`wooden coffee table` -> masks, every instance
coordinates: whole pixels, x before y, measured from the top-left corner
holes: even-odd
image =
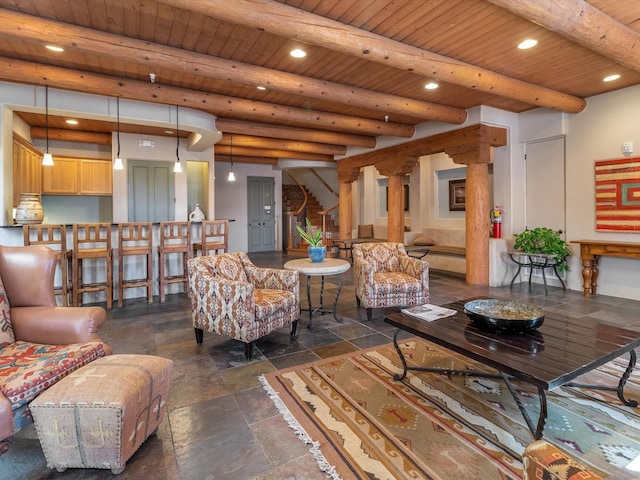
[[[547,416],[546,392],[564,385],[602,390],[615,391],[620,401],[629,406],[637,407],[639,402],[624,397],[624,387],[635,366],[636,360],[635,348],[640,345],[640,337],[637,332],[621,328],[594,319],[574,318],[547,313],[542,326],[527,333],[503,334],[488,331],[471,322],[463,311],[466,300],[443,306],[456,310],[456,315],[431,322],[427,322],[401,313],[392,314],[385,317],[385,322],[398,328],[394,335],[394,344],[403,366],[403,374],[393,376],[395,380],[403,380],[409,370],[497,378],[503,379],[517,404],[534,438],[541,439]],[[454,370],[409,366],[398,344],[397,336],[400,331],[406,331],[498,370],[498,374],[466,370]],[[616,386],[585,385],[572,382],[576,378],[628,352],[630,357],[628,366]],[[530,383],[537,388],[540,402],[540,414],[536,425],[525,410],[513,384],[514,380]]]

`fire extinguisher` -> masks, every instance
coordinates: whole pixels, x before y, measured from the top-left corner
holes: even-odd
[[[501,229],[503,210],[500,206],[495,206],[491,211],[491,221],[493,225],[493,238],[501,238]]]

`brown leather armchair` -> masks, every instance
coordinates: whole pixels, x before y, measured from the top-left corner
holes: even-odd
[[[95,359],[111,353],[111,348],[100,340],[97,333],[106,318],[105,309],[96,306],[82,307],[57,307],[54,294],[54,278],[57,259],[56,252],[45,246],[8,247],[0,245],[0,455],[8,449],[12,434],[31,421],[28,403],[42,391],[66,375]]]

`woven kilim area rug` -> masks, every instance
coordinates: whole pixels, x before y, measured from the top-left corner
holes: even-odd
[[[412,372],[402,382],[394,381],[391,375],[402,371],[393,343],[382,346],[267,374],[261,380],[273,399],[301,439],[310,443],[322,469],[333,479],[443,479],[509,480],[522,478],[522,453],[533,438],[514,400],[502,381],[485,378]],[[640,456],[640,411],[620,404],[615,393],[565,387],[548,393],[548,419],[543,438],[570,453],[576,460],[604,478],[627,479],[640,477],[640,472],[627,471],[627,465]],[[421,339],[411,338],[400,344],[409,363],[431,367],[491,371],[489,368]],[[581,383],[615,385],[629,360],[624,357],[578,379]],[[539,404],[538,393],[518,381],[517,386],[527,410],[534,419],[538,418]],[[640,399],[639,374],[634,371],[625,390],[627,397]]]

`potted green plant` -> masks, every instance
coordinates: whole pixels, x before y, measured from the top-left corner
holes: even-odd
[[[326,255],[326,246],[323,245],[323,234],[322,229],[313,227],[310,220],[306,217],[306,230],[296,224],[296,228],[302,239],[309,244],[308,250],[309,256],[312,262],[317,263],[322,262]]]
[[[567,257],[571,255],[571,251],[565,241],[560,237],[561,231],[556,231],[546,227],[539,227],[532,229],[526,228],[521,234],[514,234],[515,239],[514,248],[515,250],[523,253],[536,254],[556,255],[555,260],[556,268],[561,271],[568,271]]]

